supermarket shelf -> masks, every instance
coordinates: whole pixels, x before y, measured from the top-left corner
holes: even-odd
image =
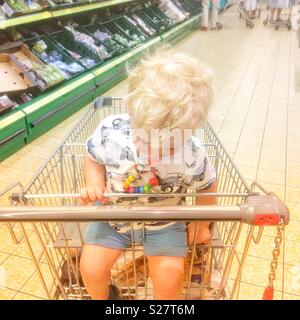
[[[0,20],[0,30],[8,29],[12,27],[26,24],[44,20],[48,20],[53,18],[64,17],[70,15],[76,14],[77,13],[81,13],[97,9],[106,8],[112,6],[130,2],[135,0],[109,0],[107,1],[77,6],[72,8],[58,9],[53,8],[52,10],[35,13],[30,14],[14,18],[8,19]]]

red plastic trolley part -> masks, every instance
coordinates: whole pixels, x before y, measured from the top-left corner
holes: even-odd
[[[254,225],[259,226],[274,226],[279,224],[280,218],[280,216],[277,212],[276,214],[272,213],[266,213],[264,214],[259,214],[255,215],[254,221]]]
[[[284,224],[287,225],[290,219],[290,215],[289,210],[285,204],[273,194],[269,194],[265,195],[258,195],[250,196],[246,199],[245,206],[245,210],[247,211],[246,218],[246,222],[251,225],[260,226],[274,226],[279,225],[280,221],[283,220]]]
[[[263,298],[263,300],[273,300],[274,298],[274,287],[268,286],[267,286],[264,291]]]

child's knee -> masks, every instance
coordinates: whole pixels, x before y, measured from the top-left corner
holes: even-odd
[[[154,287],[160,291],[168,292],[172,292],[173,290],[177,290],[181,288],[183,283],[184,276],[184,272],[183,271],[178,269],[172,269],[174,270],[167,269],[169,270],[160,270],[160,272],[156,275],[155,279],[152,279],[154,283]]]
[[[105,281],[109,281],[110,275],[110,270],[94,264],[92,263],[87,259],[83,257],[80,262],[80,270],[82,277],[85,282]]]
[[[160,280],[153,284],[155,295],[156,296],[160,298],[164,298],[170,299],[170,297],[174,297],[175,296],[179,297],[181,295],[183,286],[183,275],[178,275],[172,278],[161,278]]]

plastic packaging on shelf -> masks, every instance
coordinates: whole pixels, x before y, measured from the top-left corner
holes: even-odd
[[[126,47],[131,47],[136,45],[141,41],[137,40],[139,41],[136,40],[132,41],[127,39],[123,36],[120,34],[115,34],[114,38],[119,42]]]
[[[93,52],[93,53],[98,55],[101,60],[105,60],[106,58],[110,57],[110,55],[104,45],[97,45],[93,37],[83,33],[76,30],[72,27],[68,26],[64,28],[73,35],[75,41],[81,44],[86,47]]]
[[[100,41],[104,41],[111,40],[112,38],[112,36],[105,32],[100,32],[102,31],[98,30],[94,32],[94,37]]]
[[[7,95],[3,95],[1,96],[0,97],[0,108],[10,108],[14,106],[15,105],[15,101],[14,103]]]
[[[8,17],[11,17],[15,15],[26,14],[33,12],[40,11],[44,8],[48,6],[45,1],[31,0],[6,0],[2,6],[2,9]]]
[[[26,71],[30,73],[32,79],[34,79],[38,85],[41,90],[44,90],[64,80],[64,77],[62,73],[57,70],[58,69],[51,65],[44,65],[44,66],[29,60],[26,60],[22,62],[24,67]]]
[[[71,76],[84,71],[84,68],[77,63],[76,62],[68,63],[64,62],[62,56],[62,54],[55,50],[53,50],[48,53],[44,52],[40,55],[46,63],[55,67],[66,77],[64,78],[70,78]]]
[[[133,14],[132,19],[130,17],[126,16],[125,17],[130,23],[137,27],[137,25],[149,36],[155,35],[156,31],[147,25],[146,24],[143,20],[138,17],[137,15]],[[140,39],[143,41],[145,40]]]
[[[80,44],[76,43],[72,36],[67,32],[69,31],[63,31],[63,32],[56,34],[54,34],[50,35],[50,39],[54,41],[55,41],[55,45],[63,52],[66,52],[74,61],[79,62],[87,69],[91,69],[93,67],[99,62],[100,62],[100,59],[98,58],[88,50]]]
[[[20,97],[21,102],[25,103],[31,101],[33,97],[32,94],[22,93]]]
[[[80,65],[78,63],[74,62],[69,63],[64,61],[64,55],[57,50],[55,50],[47,51],[48,47],[46,43],[42,40],[39,41],[35,43],[35,44],[32,48],[33,51],[36,52],[45,63],[50,66],[53,66],[60,71],[64,77],[68,79],[72,76],[76,74],[84,71],[84,68]]]
[[[51,5],[60,4],[70,4],[75,3],[78,1],[74,0],[75,1],[71,0],[48,0]]]
[[[84,66],[88,69],[90,69],[96,65],[97,63],[92,58],[86,57],[84,57],[79,60],[83,66]]]
[[[170,0],[159,0],[159,8],[164,12],[167,17],[178,23],[184,21],[189,15],[188,13],[181,10]]]
[[[6,114],[4,113],[8,113],[11,110],[17,107],[19,105],[16,102],[11,99],[6,95],[0,95],[0,116]]]
[[[88,3],[94,2],[96,1],[88,0],[48,0],[48,2],[52,5],[50,6],[63,5],[74,5]]]
[[[103,32],[99,30],[96,30],[93,34],[94,38],[100,41],[109,47],[114,51],[117,51],[122,50],[122,47],[117,43],[114,40],[112,35],[106,32]]]

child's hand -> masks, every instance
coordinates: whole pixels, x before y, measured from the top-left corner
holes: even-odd
[[[102,202],[105,200],[103,196],[103,195],[105,192],[105,187],[99,186],[101,185],[93,184],[95,185],[90,185],[85,188],[84,187],[81,191],[81,197],[79,200],[79,204],[82,205],[86,205],[91,202],[96,202],[97,200],[101,202]]]

